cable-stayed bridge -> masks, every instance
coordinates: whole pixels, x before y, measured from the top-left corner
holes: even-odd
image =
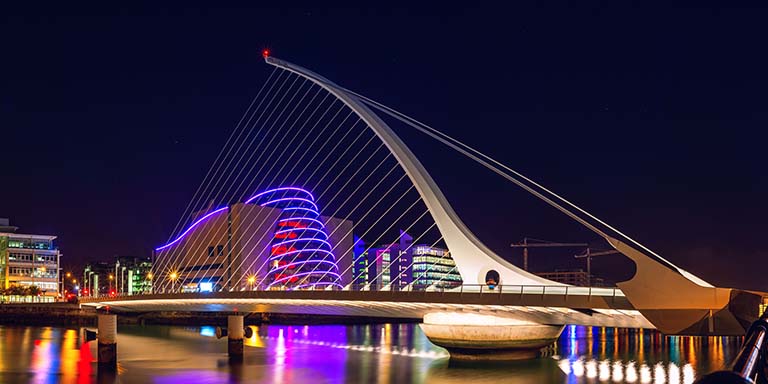
[[[153,291],[145,295],[85,299],[84,303],[131,311],[172,310],[304,313],[432,319],[426,325],[511,327],[527,325],[558,326],[569,324],[655,328],[671,334],[713,335],[742,334],[757,316],[763,293],[716,287],[668,261],[600,219],[502,163],[428,125],[341,86],[306,68],[265,55],[265,62],[275,68],[238,123],[187,206],[166,244],[157,247],[151,275]],[[466,226],[415,154],[390,125],[398,124],[429,136],[436,145],[456,152],[523,189],[602,238],[637,266],[634,277],[618,284],[619,289],[573,287],[541,278],[513,265],[492,251]],[[460,314],[446,321],[444,314]]]

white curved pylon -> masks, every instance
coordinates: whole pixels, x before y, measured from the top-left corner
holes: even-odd
[[[373,112],[356,97],[329,80],[305,68],[267,55],[264,60],[269,64],[294,73],[315,83],[334,95],[358,115],[374,132],[383,142],[392,153],[412,182],[428,208],[449,249],[450,253],[465,284],[485,284],[487,271],[495,270],[499,275],[498,284],[515,285],[564,285],[537,276],[527,272],[506,261],[483,244],[467,227],[458,216],[432,178],[420,162],[405,144],[381,118]]]

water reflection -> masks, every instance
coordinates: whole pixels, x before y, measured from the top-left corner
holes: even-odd
[[[627,383],[653,383],[686,384],[693,383],[698,373],[702,374],[725,367],[735,356],[742,338],[732,337],[664,337],[656,331],[625,329],[599,328],[568,326],[557,344],[557,348],[563,354],[552,356],[558,360],[558,368],[568,376],[568,383],[589,382],[596,378],[602,382]],[[599,353],[591,353],[583,348],[585,344],[599,344]]]
[[[697,376],[725,366],[736,354],[741,338],[711,337],[664,337],[655,331],[568,326],[558,342],[546,350],[546,356],[532,361],[487,364],[450,362],[446,351],[431,344],[415,324],[385,324],[356,326],[284,326],[276,325],[252,326],[253,336],[245,340],[245,361],[241,364],[231,364],[226,357],[226,341],[215,339],[215,327],[119,326],[119,367],[117,377],[99,374],[94,360],[95,344],[82,342],[81,330],[50,327],[0,327],[0,382],[67,383],[120,382],[125,383],[210,383],[233,382],[298,383],[378,382],[383,383],[494,383],[504,382],[527,383],[692,383]]]

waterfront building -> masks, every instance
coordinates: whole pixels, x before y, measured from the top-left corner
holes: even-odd
[[[307,284],[321,289],[331,283],[337,287],[352,281],[352,254],[353,241],[351,221],[322,215],[309,191],[292,187],[278,188],[260,193],[244,202],[196,213],[197,220],[172,241],[155,249],[153,291],[234,291],[256,289],[280,289],[296,287]],[[332,281],[327,277],[340,275]]]
[[[430,287],[449,288],[458,286],[462,284],[462,280],[455,263],[447,249],[421,244],[414,245],[412,237],[400,230],[399,242],[368,249],[367,252],[356,255],[355,262],[355,283],[359,285],[369,285],[371,289],[401,289],[412,284],[416,289]]]
[[[106,261],[94,261],[85,264],[80,293],[81,296],[88,296],[95,297],[107,295],[116,295],[114,269],[114,263]]]
[[[365,285],[369,279],[368,270],[368,261],[365,243],[362,238],[355,236],[354,239],[353,254],[354,260],[352,266],[352,275],[351,284],[357,287]]]
[[[150,258],[143,258],[127,256],[120,256],[116,258],[114,270],[116,293],[119,295],[129,295],[151,293],[152,281],[153,277],[151,271],[152,263]]]
[[[27,234],[16,233],[18,228],[10,225],[9,219],[0,217],[0,286],[5,289],[15,286],[27,287],[34,286],[38,287],[43,301],[52,301],[60,295],[61,288],[60,277],[60,263],[61,253],[54,243],[56,236],[49,235]]]
[[[455,263],[447,249],[422,244],[414,246],[411,251],[413,263],[412,272],[414,286],[432,286],[440,288],[453,288],[462,285],[462,280]]]

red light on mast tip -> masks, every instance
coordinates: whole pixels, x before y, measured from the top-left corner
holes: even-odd
[[[270,50],[268,49],[264,49],[262,52],[263,57],[266,58],[270,56]]]

